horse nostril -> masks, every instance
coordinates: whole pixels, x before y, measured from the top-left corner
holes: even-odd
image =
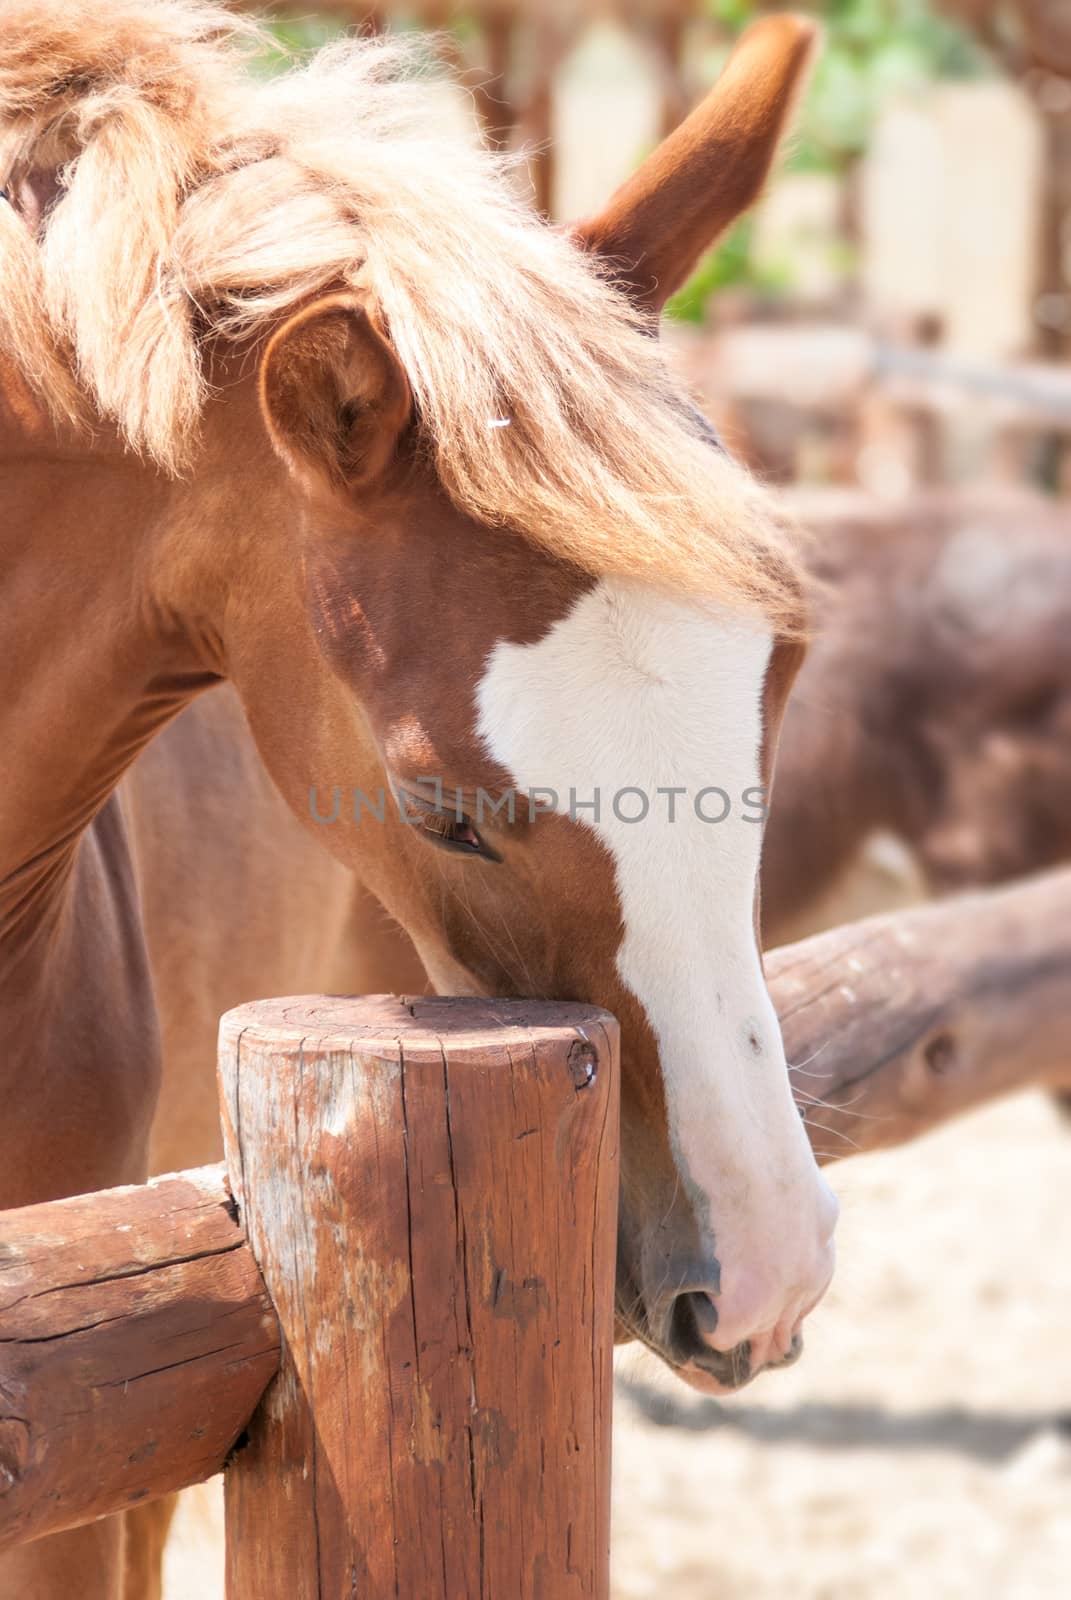
[[[688,1359],[709,1352],[718,1321],[717,1307],[709,1294],[702,1291],[690,1291],[678,1295],[674,1301],[670,1322],[670,1339],[674,1355],[682,1359]]]
[[[690,1310],[701,1338],[708,1340],[712,1338],[718,1323],[718,1309],[713,1299],[707,1292],[697,1291],[689,1294],[687,1298],[690,1302]]]
[[[668,1334],[669,1352],[672,1362],[683,1369],[702,1372],[712,1377],[725,1389],[736,1389],[747,1383],[755,1371],[750,1343],[746,1339],[729,1350],[717,1350],[712,1343],[718,1323],[717,1307],[711,1295],[702,1291],[680,1293],[675,1299],[670,1316]]]
[[[779,1365],[786,1366],[794,1364],[802,1354],[803,1348],[803,1336],[798,1330],[792,1336],[788,1350],[782,1359]]]

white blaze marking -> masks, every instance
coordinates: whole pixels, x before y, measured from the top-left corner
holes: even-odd
[[[724,1273],[726,1245],[733,1257],[764,1247],[762,1240],[722,1238],[720,1223],[729,1214],[763,1228],[791,1229],[792,1190],[802,1183],[814,1188],[814,1163],[791,1096],[776,1016],[766,990],[754,934],[753,907],[762,829],[746,817],[741,796],[761,784],[762,694],[772,643],[770,634],[744,619],[711,614],[633,583],[603,580],[535,645],[497,644],[478,691],[479,730],[492,756],[511,773],[519,789],[549,787],[558,791],[560,812],[569,815],[571,787],[581,803],[601,791],[601,815],[577,811],[613,854],[625,932],[618,956],[619,974],[644,1007],[659,1044],[670,1131],[682,1176],[702,1195],[715,1198],[714,1226]],[[612,795],[621,788],[641,788],[652,802],[645,820],[625,823],[612,811]],[[695,814],[695,795],[713,785],[729,794],[732,812],[721,822],[704,822]],[[667,800],[656,789],[685,788],[670,823]],[[705,801],[706,814],[716,817],[723,806],[715,795]],[[631,795],[621,809],[634,816],[640,803]]]

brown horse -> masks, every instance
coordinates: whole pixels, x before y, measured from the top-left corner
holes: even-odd
[[[350,41],[271,85],[248,79],[232,45],[245,29],[218,6],[177,0],[11,0],[0,39],[0,454],[4,473],[5,786],[0,825],[0,964],[7,1147],[0,1201],[8,1206],[144,1177],[162,1069],[193,1069],[220,994],[388,981],[394,918],[441,992],[586,997],[616,1011],[625,1033],[618,1322],[697,1386],[720,1390],[795,1355],[801,1322],[830,1280],[835,1203],[818,1174],[794,1104],[754,931],[761,817],[783,705],[802,652],[803,609],[790,532],[776,505],[725,456],[667,368],[651,325],[704,247],[761,189],[814,41],[809,23],[771,18],[745,39],[711,98],[597,216],[565,237],[529,216],[492,157],[462,141],[445,148],[405,51]],[[114,1596],[121,1534],[110,1525],[61,1536],[5,1558],[0,1594]],[[263,764],[301,827],[281,824],[274,797],[205,715],[189,719],[162,766],[130,764],[181,708],[225,679],[233,683]],[[167,817],[205,842],[181,887],[191,922],[176,934]],[[159,1151],[189,1160],[206,1127],[182,1127],[182,1093],[170,1098]],[[362,966],[344,960],[371,913],[380,927]],[[221,853],[219,819],[241,801],[240,841]],[[144,1541],[128,1553],[143,1594],[152,1584]]]
[[[1071,520],[1065,507],[1024,493],[1004,494],[931,493],[896,507],[844,492],[796,494],[795,503],[815,532],[815,565],[824,586],[807,661],[796,682],[780,738],[778,787],[767,826],[762,867],[763,931],[768,945],[813,932],[828,907],[837,921],[836,896],[874,834],[893,835],[917,863],[923,887],[935,895],[997,884],[1071,860]]]
[[[850,491],[794,492],[793,503],[815,532],[813,563],[823,582],[809,651],[786,708],[779,744],[779,778],[766,826],[761,875],[764,942],[774,946],[844,919],[839,896],[853,892],[869,840],[883,834],[899,840],[918,867],[918,891],[937,894],[1002,883],[1071,860],[1071,518],[1063,505],[1027,493],[1001,494],[937,491],[891,506]],[[308,839],[264,775],[235,699],[222,691],[197,702],[148,749],[122,785],[141,869],[141,903],[153,970],[171,978],[157,985],[167,1064],[155,1136],[154,1167],[218,1157],[217,1113],[203,1072],[218,1011],[258,992],[269,938],[260,930],[250,939],[223,916],[199,917],[220,880],[245,853],[243,915],[281,921],[277,971],[314,976],[322,987],[362,971],[366,987],[420,988],[426,980],[411,944],[355,883]],[[200,793],[195,807],[181,774],[190,765],[213,771],[225,808]],[[250,845],[275,829],[279,842],[267,871]],[[309,890],[321,914],[306,925],[300,911]],[[203,1017],[201,1037],[193,1037],[191,1015]],[[242,794],[239,816],[229,801]]]

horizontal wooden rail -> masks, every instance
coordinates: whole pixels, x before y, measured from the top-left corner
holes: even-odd
[[[289,1377],[272,1388],[238,1462],[246,1506],[257,1507],[265,1474],[301,1457],[310,1428],[298,1391],[332,1359],[301,1326],[292,1288],[305,1273],[307,1295],[326,1293],[338,1310],[358,1281],[391,1287],[389,1263],[413,1244],[416,1273],[452,1309],[444,1324],[468,1363],[464,1285],[454,1276],[460,1239],[470,1251],[497,1212],[475,1212],[488,1175],[534,1160],[551,1207],[577,1198],[543,1170],[535,1139],[484,1143],[493,1120],[533,1111],[557,1119],[574,1102],[558,1100],[562,1072],[588,1072],[570,1031],[544,1027],[538,1059],[486,1027],[487,1010],[460,1001],[449,1086],[436,1041],[449,1035],[449,1001],[322,1002],[338,1009],[307,1025],[277,1002],[262,1015],[285,1037],[275,1068],[261,1027],[227,1043],[228,1137],[243,1199],[291,1338]],[[84,1522],[206,1478],[219,1470],[280,1364],[279,1325],[220,1167],[0,1214],[0,1547]],[[813,1145],[822,1161],[907,1140],[971,1106],[1029,1084],[1071,1088],[1071,870],[842,927],[768,955],[768,973]],[[440,1365],[422,1388],[406,1364],[407,1318],[434,1319],[434,1308],[407,1281],[405,1296],[393,1295],[390,1399],[409,1410],[433,1474],[444,1437],[431,1420],[471,1401]],[[330,1409],[319,1438],[332,1472],[315,1487],[302,1478],[294,1505],[316,1506],[334,1541],[324,1554],[333,1563],[346,1553],[332,1499],[389,1446],[390,1429]],[[363,1058],[369,1070],[368,1104],[381,1143],[358,1137],[360,1105],[341,1094]],[[559,1150],[590,1151],[604,1103],[579,1097],[585,1112]],[[258,1593],[273,1547],[266,1530],[235,1594]],[[588,1166],[584,1203],[606,1223],[606,1188],[613,1161],[608,1145],[598,1188]],[[499,1413],[512,1377],[494,1363],[482,1368],[490,1395],[480,1414]],[[379,1220],[352,1267],[342,1262],[366,1203]],[[301,1085],[322,1076],[329,1115],[317,1122]],[[355,1028],[354,1009],[393,1007],[389,1027]],[[507,1330],[519,1362],[533,1360],[519,1300],[518,1323]],[[495,1321],[525,1275],[520,1256],[500,1288]],[[310,1192],[332,1211],[303,1238]],[[476,1462],[494,1463],[494,1429],[474,1443]],[[387,1370],[382,1342],[359,1382]],[[511,1204],[502,1202],[500,1250],[509,1249]],[[452,1533],[450,1561],[458,1561],[471,1526]],[[517,1240],[550,1238],[528,1218]],[[416,1479],[398,1488],[426,1511]],[[282,1128],[302,1130],[303,1157],[289,1136]],[[504,1027],[510,1006],[487,1004]],[[536,1298],[532,1314],[545,1319],[550,1303]],[[396,1559],[390,1540],[376,1559]],[[326,1169],[341,1160],[333,1190]]]
[[[1059,432],[1071,432],[1071,376],[1065,366],[1035,362],[979,362],[944,352],[881,341],[864,330],[840,324],[735,325],[710,336],[698,336],[690,330],[670,330],[689,376],[713,393],[736,400],[768,401],[805,411],[840,417],[854,409],[867,393],[878,388],[886,399],[903,408],[933,415],[954,413],[967,405],[985,412],[996,425]]]
[[[972,1107],[1027,1086],[1071,1088],[1071,870],[1059,870],[1005,888],[961,896],[840,927],[769,954],[766,968],[783,1029],[788,1060],[799,1067],[793,1086],[805,1109],[812,1143],[821,1162],[902,1143]]]
[[[278,1324],[225,1183],[222,1167],[211,1167],[132,1186],[0,1213],[0,1548],[88,1521],[216,1474],[279,1365]]]

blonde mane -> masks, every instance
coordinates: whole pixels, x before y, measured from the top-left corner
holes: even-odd
[[[799,591],[787,522],[774,499],[711,443],[657,342],[597,264],[531,214],[517,196],[500,159],[442,128],[441,101],[418,70],[412,45],[345,40],[274,80],[251,75],[242,42],[257,42],[256,30],[216,4],[193,0],[5,0],[0,26],[0,183],[10,188],[32,171],[59,171],[61,191],[35,238],[11,206],[0,204],[0,344],[58,414],[76,422],[97,413],[115,422],[133,448],[173,473],[193,468],[206,389],[200,351],[205,339],[255,340],[317,292],[349,283],[378,303],[412,386],[417,412],[444,488],[459,508],[483,521],[514,528],[591,573],[630,576],[761,612],[787,632],[799,621]]]

